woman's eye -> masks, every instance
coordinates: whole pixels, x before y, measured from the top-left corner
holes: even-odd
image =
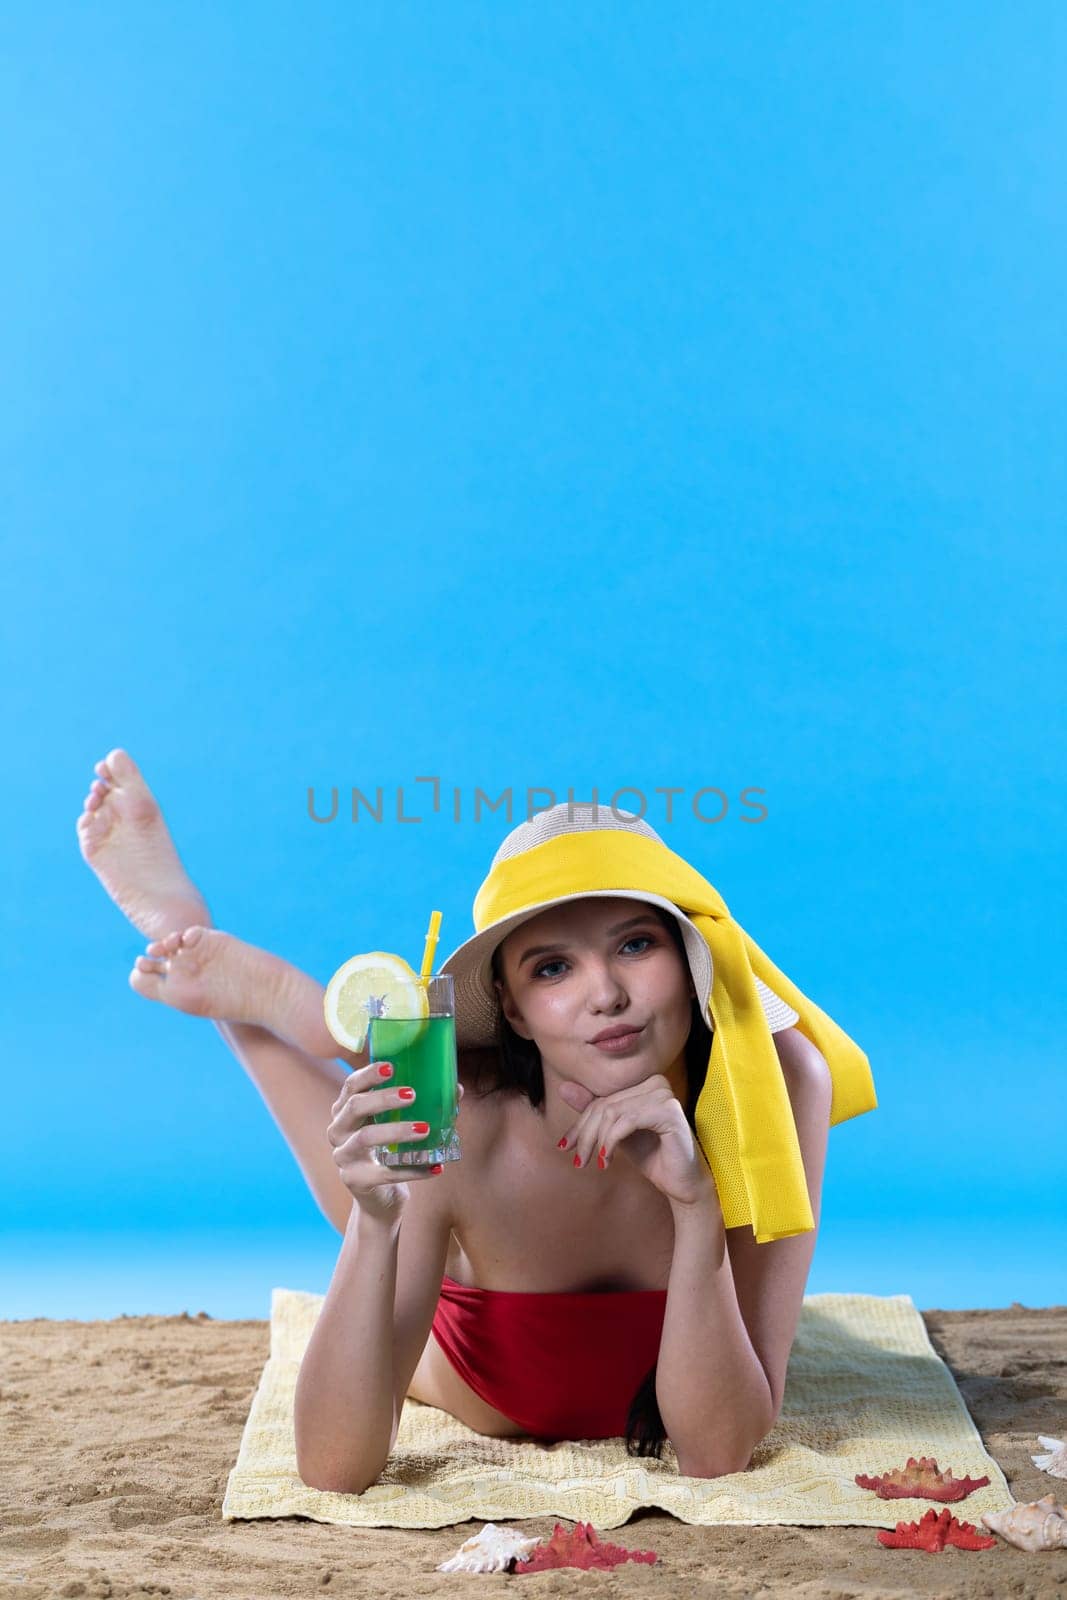
[[[540,977],[548,967],[567,965],[562,958],[555,958],[540,965],[534,970],[534,977]],[[640,935],[627,940],[621,948],[625,950],[629,946],[635,943],[643,943],[647,945],[653,945],[656,941],[652,936]]]

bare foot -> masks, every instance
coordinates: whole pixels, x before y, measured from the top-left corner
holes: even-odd
[[[142,933],[154,938],[191,924],[210,925],[212,921],[206,902],[184,869],[157,803],[132,758],[119,747],[94,766],[98,777],[92,783],[76,826],[81,853],[118,907]]]
[[[261,1025],[312,1054],[326,1059],[342,1053],[325,1026],[323,1015],[324,986],[286,961],[219,929],[192,925],[149,942],[145,955],[137,957],[129,976],[130,986],[143,997],[160,1001],[186,1013],[231,1022],[246,1022]]]

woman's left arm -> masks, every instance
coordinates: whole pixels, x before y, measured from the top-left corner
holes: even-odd
[[[815,1228],[789,1238],[758,1245],[750,1225],[726,1230],[716,1192],[690,1205],[673,1202],[675,1241],[657,1369],[656,1394],[663,1423],[684,1475],[711,1477],[745,1470],[755,1447],[770,1430],[780,1413],[788,1360],[796,1332],[817,1235],[832,1095],[832,1077],[822,1053],[795,1027],[773,1034],[791,1102]]]

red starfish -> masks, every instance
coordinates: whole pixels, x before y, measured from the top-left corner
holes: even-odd
[[[579,1522],[569,1534],[558,1522],[550,1539],[539,1544],[527,1560],[515,1560],[513,1570],[515,1574],[532,1573],[560,1567],[572,1567],[584,1569],[608,1569],[627,1561],[633,1561],[653,1564],[659,1559],[654,1551],[633,1552],[611,1543],[601,1542],[591,1524]]]
[[[979,1550],[993,1548],[997,1540],[979,1534],[975,1526],[967,1522],[960,1523],[946,1508],[938,1513],[931,1507],[917,1523],[898,1521],[895,1531],[878,1530],[877,1537],[880,1543],[888,1547],[921,1549],[933,1553],[941,1552],[947,1544],[966,1550]]]
[[[923,1457],[917,1460],[909,1456],[905,1469],[894,1469],[879,1476],[855,1475],[855,1482],[861,1487],[874,1490],[880,1498],[915,1497],[944,1502],[955,1502],[963,1499],[974,1490],[989,1483],[988,1476],[977,1478],[966,1477],[959,1479],[953,1477],[951,1469],[942,1472],[938,1469],[936,1459]]]

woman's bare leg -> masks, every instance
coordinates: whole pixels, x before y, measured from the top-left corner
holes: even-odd
[[[194,924],[148,942],[145,955],[137,957],[128,981],[138,994],[190,1014],[237,1023],[253,1023],[268,1029],[313,1056],[328,1059],[343,1053],[326,1028],[323,1012],[324,985],[283,959],[215,927]]]
[[[238,1016],[212,1015],[220,1034],[258,1088],[324,1214],[343,1234],[352,1200],[339,1176],[326,1135],[334,1103],[347,1074],[338,1056],[357,1066],[361,1060],[338,1049],[322,1022],[322,986],[287,963],[212,928],[208,906],[181,863],[158,804],[129,754],[118,748],[100,762],[76,828],[83,857],[128,919],[153,941],[180,948],[179,960],[165,954],[139,958],[129,981],[136,991],[158,1000],[173,971],[178,995],[195,1003],[179,1007],[207,1017],[215,1000]],[[204,1008],[195,1008],[196,969],[203,971]],[[182,935],[201,932],[185,947]]]
[[[146,954],[137,958],[128,980],[138,994],[191,1014],[211,1018],[260,1091],[324,1213],[343,1235],[351,1207],[351,1195],[341,1180],[327,1136],[333,1105],[348,1074],[344,1066],[325,1055],[340,1050],[323,1023],[324,986],[286,961],[216,928],[194,925],[148,943]],[[363,1065],[370,1057],[341,1052],[352,1065]]]
[[[339,1062],[316,1057],[283,1040],[268,1029],[251,1023],[233,1023],[215,1019],[216,1028],[258,1089],[295,1158],[323,1215],[344,1235],[353,1199],[342,1180],[326,1135],[335,1102],[348,1072]]]

